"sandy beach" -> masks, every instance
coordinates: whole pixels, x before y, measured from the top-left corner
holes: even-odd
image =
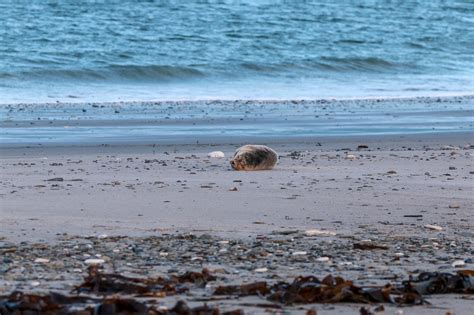
[[[87,273],[85,259],[90,256],[105,257],[105,270],[145,276],[208,268],[221,273],[220,283],[243,283],[258,279],[273,281],[311,274],[323,277],[328,274],[340,275],[361,284],[382,285],[388,281],[399,282],[422,271],[455,272],[460,269],[473,269],[473,164],[474,144],[471,132],[454,132],[411,135],[325,137],[299,139],[289,138],[273,139],[267,143],[279,153],[279,163],[273,171],[237,172],[230,169],[229,158],[241,143],[213,144],[145,144],[6,146],[1,147],[1,246],[5,250],[2,282],[3,294],[15,289],[69,291]],[[427,298],[432,304],[405,309],[406,314],[444,314],[448,311],[466,315],[473,299],[467,296],[434,295]],[[319,314],[357,313],[360,305],[324,305],[286,308],[292,312],[304,312],[313,306]],[[250,298],[211,302],[225,309],[240,306],[257,313],[266,309],[247,306],[256,302]],[[112,250],[134,244],[149,254],[150,259],[119,254]],[[362,250],[354,248],[354,244],[368,241],[382,246],[383,250]],[[225,159],[208,158],[206,153],[217,150],[224,151]],[[92,241],[94,246],[80,250],[76,248]],[[323,231],[315,236],[305,235],[308,230]],[[394,314],[398,308],[388,305],[387,314]],[[179,240],[184,235],[197,235],[188,241]],[[64,256],[64,251],[75,249],[77,254]],[[160,302],[169,307],[174,304],[167,298]],[[36,258],[45,258],[49,263],[35,263]],[[240,247],[221,245],[231,241]],[[196,295],[206,295],[206,290]],[[169,298],[174,301],[182,296]]]

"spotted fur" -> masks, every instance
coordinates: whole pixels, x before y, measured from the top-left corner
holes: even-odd
[[[252,171],[259,170],[269,170],[273,168],[277,163],[278,157],[277,153],[269,147],[261,145],[246,145],[237,149],[233,157],[230,162],[233,169],[238,170]]]

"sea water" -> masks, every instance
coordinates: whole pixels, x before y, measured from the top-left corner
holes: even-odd
[[[474,1],[249,1],[4,1],[0,2],[0,104],[55,102],[59,101],[82,102],[159,100],[234,99],[300,99],[390,97],[473,94],[474,88]]]

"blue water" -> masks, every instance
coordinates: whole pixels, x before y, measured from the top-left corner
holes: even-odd
[[[224,99],[288,99],[303,98],[395,96],[472,94],[474,90],[474,1],[248,1],[0,1],[0,103],[67,101],[71,102],[133,100]]]

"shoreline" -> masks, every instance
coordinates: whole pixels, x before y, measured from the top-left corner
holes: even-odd
[[[462,93],[434,94],[430,93],[425,95],[388,96],[375,96],[333,97],[317,97],[307,98],[303,97],[285,98],[216,98],[162,99],[136,100],[97,101],[62,101],[40,102],[18,102],[12,103],[10,102],[0,103],[0,107],[17,106],[45,106],[68,105],[98,105],[111,106],[121,104],[137,105],[146,104],[152,104],[156,105],[163,104],[168,105],[190,104],[188,103],[202,104],[219,102],[228,103],[232,103],[249,102],[259,104],[285,103],[290,102],[308,103],[335,102],[364,101],[407,101],[420,100],[430,102],[441,100],[449,100],[453,99],[460,100],[470,100],[474,99],[474,94],[470,93]]]
[[[60,103],[56,104],[12,106],[0,106],[0,115],[4,117],[0,124],[1,130],[0,139],[3,146],[18,145],[22,146],[35,145],[93,144],[97,145],[126,144],[195,144],[230,143],[254,141],[289,142],[312,141],[316,138],[354,136],[393,135],[464,132],[468,133],[473,131],[474,97],[460,98],[425,98],[419,99],[330,101],[318,100],[309,102],[303,101],[258,102],[246,101],[227,102],[223,101],[159,103],[124,103],[96,104],[92,103],[77,105]]]

